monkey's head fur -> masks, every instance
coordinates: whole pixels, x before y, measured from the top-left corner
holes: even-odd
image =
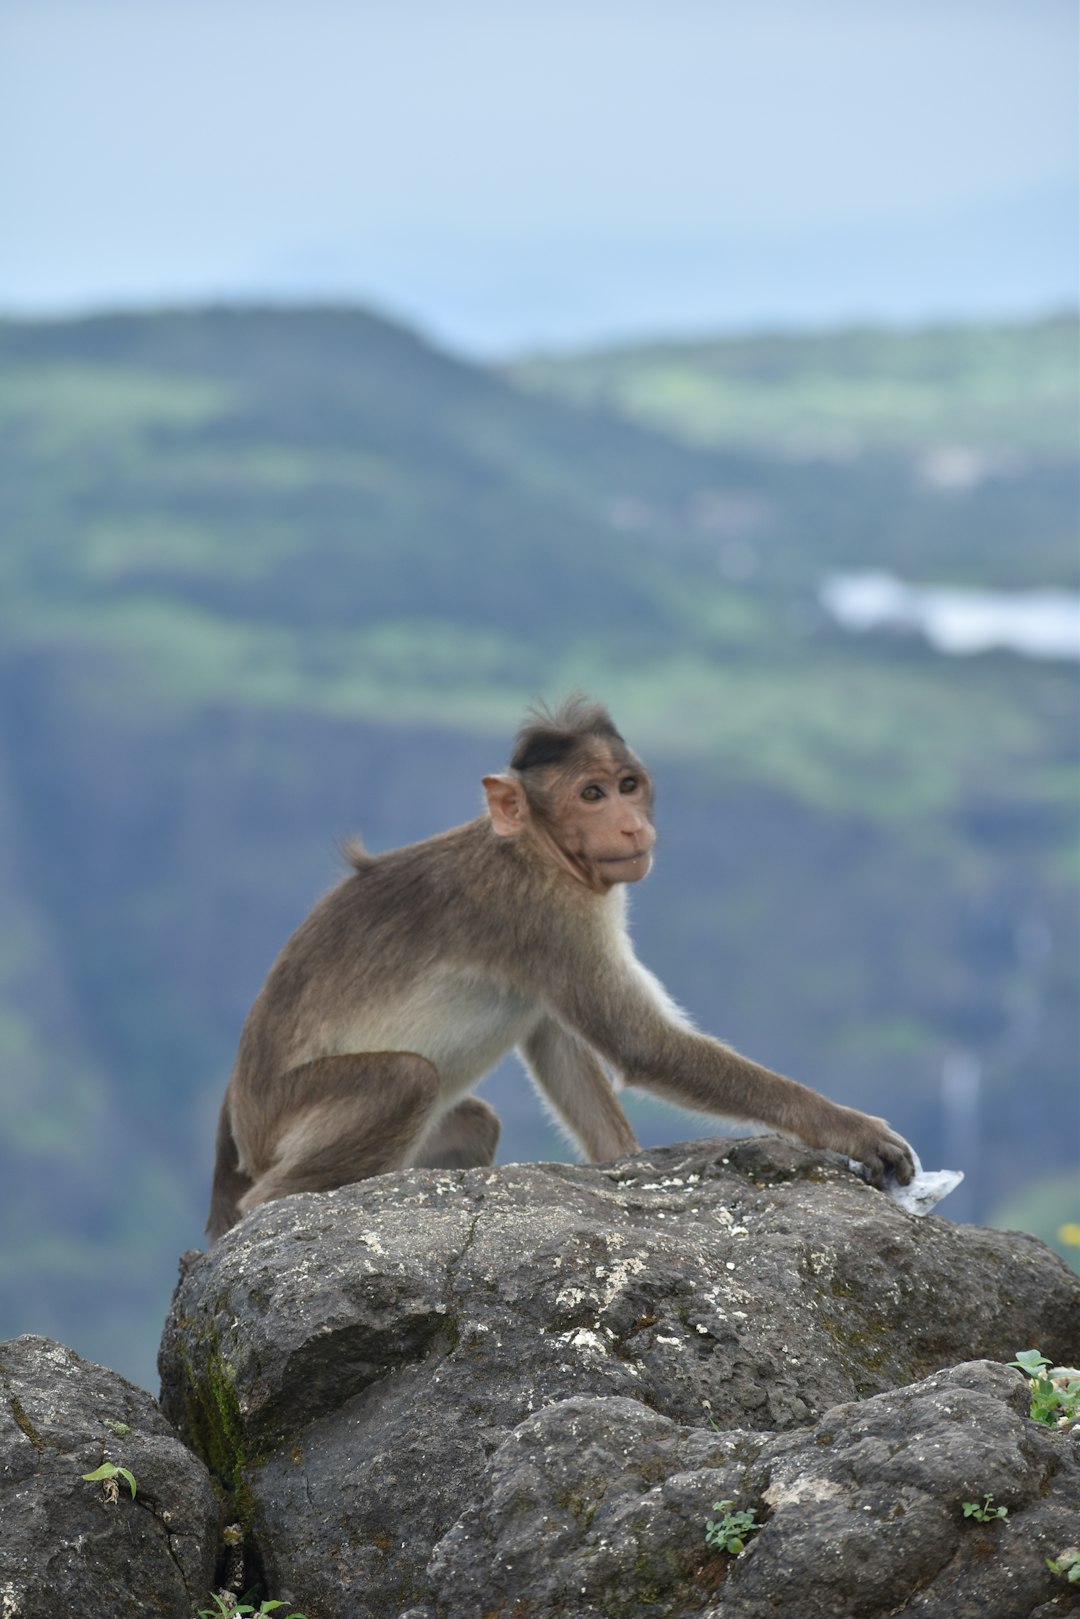
[[[531,706],[516,735],[509,767],[520,773],[548,765],[564,763],[570,754],[591,739],[625,744],[605,706],[576,692],[553,711],[541,703]]]
[[[640,880],[649,871],[655,834],[652,822],[652,786],[647,770],[621,736],[604,706],[577,693],[553,711],[539,706],[531,709],[516,736],[508,772],[484,778],[492,827],[498,837],[524,839],[587,887],[601,894],[616,884]]]

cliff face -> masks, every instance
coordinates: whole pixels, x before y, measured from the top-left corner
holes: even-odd
[[[188,1259],[161,1347],[162,1405],[183,1436],[207,1461],[248,1536],[249,1568],[313,1619],[473,1619],[479,1614],[624,1619],[681,1613],[744,1619],[911,1613],[1008,1619],[1064,1612],[1080,1595],[1045,1566],[1076,1538],[1080,1471],[1077,1439],[1031,1422],[1023,1376],[1000,1365],[1028,1346],[1067,1362],[1080,1342],[1080,1281],[1036,1239],[908,1216],[828,1156],[769,1139],[671,1146],[606,1168],[538,1164],[468,1172],[407,1171],[329,1194],[295,1197],[257,1211],[208,1253]],[[738,1559],[707,1547],[704,1526],[721,1499],[764,1524]],[[991,1494],[1007,1519],[965,1520],[962,1504]]]

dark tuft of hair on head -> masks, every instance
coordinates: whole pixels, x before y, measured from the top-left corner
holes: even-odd
[[[606,709],[600,704],[579,693],[571,696],[553,711],[542,705],[535,705],[528,710],[529,716],[517,733],[510,762],[512,770],[523,772],[538,767],[562,763],[583,740],[590,738],[623,741]]]

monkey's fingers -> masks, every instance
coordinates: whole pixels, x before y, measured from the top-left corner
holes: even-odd
[[[889,1127],[884,1120],[865,1115],[856,1115],[859,1122],[858,1141],[849,1150],[850,1156],[865,1166],[870,1183],[882,1191],[891,1175],[899,1185],[907,1185],[914,1177],[915,1167],[912,1150],[907,1142]]]
[[[899,1186],[909,1185],[915,1174],[915,1164],[913,1151],[910,1146],[904,1139],[893,1132],[889,1131],[887,1144],[882,1153],[888,1171],[892,1173]]]
[[[886,1190],[890,1182],[903,1186],[909,1184],[913,1177],[914,1171],[909,1155],[901,1147],[894,1149],[892,1142],[883,1142],[876,1153],[865,1155],[862,1161],[867,1169],[870,1183],[878,1190]]]

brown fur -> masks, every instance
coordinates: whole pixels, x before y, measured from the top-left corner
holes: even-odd
[[[693,1030],[634,956],[623,923],[622,885],[646,874],[653,840],[649,776],[600,706],[577,698],[554,714],[539,711],[517,736],[509,772],[485,779],[490,810],[476,820],[417,844],[376,856],[350,845],[351,874],[317,905],[283,949],[247,1019],[222,1111],[208,1232],[216,1238],[250,1208],[290,1192],[330,1188],[410,1164],[456,1167],[492,1163],[498,1136],[497,1116],[467,1091],[506,1049],[516,1045],[537,1085],[591,1160],[605,1160],[636,1150],[637,1143],[604,1069],[606,1063],[624,1079],[692,1108],[760,1123],[864,1161],[879,1185],[888,1166],[904,1181],[911,1175],[910,1149],[880,1120],[843,1108]]]

